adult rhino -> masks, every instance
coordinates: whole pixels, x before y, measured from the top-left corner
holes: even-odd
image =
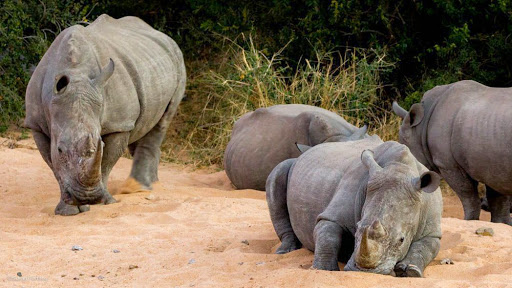
[[[403,119],[399,134],[401,143],[407,145],[415,157],[429,169],[439,172],[461,200],[464,210],[464,218],[468,220],[479,220],[481,203],[478,194],[478,181],[485,184],[492,222],[512,224],[510,214],[510,195],[512,195],[512,133],[510,133],[510,124],[512,120],[512,88],[491,88],[473,81],[462,81],[435,87],[424,94],[421,103],[416,103],[407,111],[394,102],[393,111]]]
[[[440,176],[429,171],[415,159],[406,146],[392,141],[384,143],[376,136],[357,141],[340,143],[326,143],[313,147],[296,159],[289,159],[279,164],[272,172],[267,181],[267,198],[271,219],[277,234],[282,243],[276,253],[286,253],[304,246],[314,252],[313,268],[325,270],[339,270],[338,261],[346,262],[345,271],[362,271],[406,277],[421,277],[425,268],[440,250],[442,199],[439,184]]]
[[[312,146],[326,142],[333,142],[355,140],[365,137],[367,127],[358,128],[350,124],[340,116],[327,110],[313,106],[297,104],[271,106],[267,108],[261,108],[243,115],[234,125],[231,138],[226,148],[224,156],[224,167],[229,178],[237,189],[252,189],[264,191],[267,178],[274,167],[284,160],[297,157],[301,154],[294,143],[300,143]]]
[[[160,146],[169,124],[184,94],[186,74],[182,53],[174,41],[163,33],[157,31],[136,17],[125,17],[117,20],[106,15],[102,15],[87,27],[76,25],[68,28],[60,33],[45,54],[32,75],[26,91],[26,116],[25,125],[32,130],[35,141],[43,158],[52,170],[60,186],[61,198],[55,210],[56,214],[71,215],[88,210],[88,204],[102,203],[107,204],[116,202],[107,189],[107,181],[111,169],[128,146],[134,160],[131,175],[144,189],[150,189],[153,182],[157,180],[157,170],[160,154]]]

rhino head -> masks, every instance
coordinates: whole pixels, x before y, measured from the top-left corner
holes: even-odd
[[[103,92],[105,84],[114,72],[114,63],[111,58],[109,62],[95,78],[72,69],[66,69],[55,77],[53,85],[53,96],[49,106],[49,110],[51,142],[50,148],[52,169],[59,183],[63,199],[66,203],[71,205],[92,204],[99,203],[104,195],[104,187],[102,179],[101,166],[104,144],[101,137],[101,124],[100,120],[103,110]]]
[[[361,219],[357,224],[357,230],[355,236],[355,251],[344,269],[350,271],[364,271],[382,274],[391,274],[395,265],[405,257],[414,238],[417,233],[421,210],[421,193],[432,193],[439,187],[440,179],[439,175],[431,171],[419,174],[414,158],[405,147],[398,160],[389,162],[383,168],[376,162],[373,156],[373,152],[369,150],[364,151],[361,156],[361,160],[369,172],[366,196],[362,210]]]
[[[422,103],[416,103],[411,106],[410,112],[399,106],[397,102],[393,102],[393,110],[403,121],[399,131],[399,142],[407,146],[411,152],[417,159],[420,162],[430,170],[434,170],[434,167],[430,167],[429,162],[423,152],[422,135],[424,126],[422,124],[425,112]]]

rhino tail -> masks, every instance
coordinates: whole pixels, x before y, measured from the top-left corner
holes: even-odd
[[[302,153],[303,153],[310,149],[311,147],[311,146],[295,143],[296,146],[298,150]]]

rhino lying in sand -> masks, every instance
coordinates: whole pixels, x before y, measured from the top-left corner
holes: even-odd
[[[26,91],[26,127],[31,129],[38,148],[43,158],[52,170],[60,186],[61,198],[55,210],[56,214],[71,215],[88,210],[88,204],[102,203],[107,204],[116,202],[106,188],[109,172],[128,146],[134,160],[131,175],[143,188],[150,189],[153,182],[157,180],[157,171],[160,154],[160,146],[169,124],[184,94],[186,74],[182,53],[174,41],[164,34],[155,30],[137,17],[125,17],[117,20],[102,14],[96,21],[86,27],[76,25],[66,29],[59,34],[39,63],[31,78]]]
[[[224,156],[224,167],[229,178],[237,189],[254,189],[264,191],[267,178],[274,167],[284,160],[297,157],[301,154],[294,143],[300,143],[312,146],[326,142],[332,142],[354,140],[365,138],[367,127],[358,128],[350,124],[340,116],[327,110],[309,105],[291,104],[287,105],[278,105],[266,108],[260,108],[243,116],[235,123],[232,133],[231,139],[226,148]]]
[[[440,177],[434,172],[429,171],[415,159],[406,146],[392,141],[383,143],[376,135],[362,140],[340,143],[326,143],[313,147],[296,159],[288,159],[279,164],[269,176],[266,186],[271,219],[276,232],[282,243],[276,253],[286,253],[304,246],[315,253],[313,268],[324,270],[339,270],[338,261],[346,262],[345,271],[362,271],[406,277],[421,277],[425,268],[437,254],[440,249],[442,201],[439,185]]]
[[[396,103],[392,104],[395,113],[404,119],[400,131],[400,142],[408,146],[415,157],[428,168],[439,173],[456,193],[463,204],[465,220],[479,220],[481,203],[478,194],[478,182],[484,183],[492,222],[512,224],[510,214],[510,195],[512,195],[512,134],[510,128],[512,121],[512,88],[491,88],[473,81],[461,81],[452,84],[435,87],[424,94],[421,103],[414,104],[408,113]]]

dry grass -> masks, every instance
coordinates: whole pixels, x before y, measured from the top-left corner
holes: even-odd
[[[189,86],[187,90],[188,101],[183,102],[163,147],[163,160],[183,162],[199,167],[221,164],[224,150],[229,140],[234,122],[244,114],[255,109],[280,104],[306,104],[321,107],[338,113],[355,125],[370,124],[371,132],[379,135],[385,140],[396,139],[400,122],[398,118],[390,113],[382,110],[380,100],[383,86],[380,80],[380,72],[393,66],[385,60],[385,55],[379,52],[359,49],[352,49],[344,55],[337,53],[317,53],[315,60],[304,59],[295,67],[284,66],[281,56],[286,47],[271,56],[267,56],[259,50],[251,38],[242,36],[236,41],[231,41],[226,50],[226,54],[209,67],[199,62],[189,68]]]

